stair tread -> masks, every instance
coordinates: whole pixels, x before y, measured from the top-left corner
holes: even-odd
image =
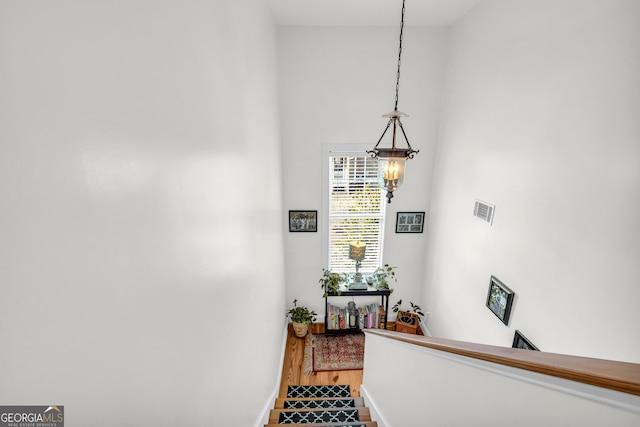
[[[378,426],[377,422],[373,421],[362,421],[358,422],[339,423],[307,424],[289,424],[297,427],[376,427]],[[263,427],[281,427],[287,424],[267,424]]]
[[[329,398],[276,398],[275,409],[288,409],[309,407],[326,408],[332,407],[337,408],[349,408],[364,407],[364,399],[360,397],[351,397],[347,398],[339,397],[331,397]]]
[[[290,424],[305,423],[338,423],[342,422],[349,423],[365,421],[371,421],[370,410],[366,407],[358,408],[326,408],[304,409],[272,409],[269,418],[270,423]]]
[[[328,412],[347,411],[357,411],[363,413],[368,411],[368,407],[355,407],[351,408],[299,408],[301,409],[293,408],[275,408],[271,411],[278,412],[322,412],[324,411]]]
[[[295,401],[299,401],[320,400],[345,400],[360,399],[359,397],[347,396],[349,397],[334,396],[331,396],[327,397],[281,397],[277,399]]]
[[[293,386],[289,385],[287,391],[287,397],[351,397],[350,385],[303,385]]]

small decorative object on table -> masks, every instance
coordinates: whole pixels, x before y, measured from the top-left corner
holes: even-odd
[[[293,325],[293,329],[296,336],[301,338],[306,336],[308,332],[308,325],[315,321],[316,312],[308,309],[308,308],[303,306],[297,307],[297,299],[293,300],[294,307],[287,312],[290,317]]]
[[[359,312],[356,306],[354,301],[350,301],[347,305],[347,309],[349,313],[349,323],[348,328],[351,329],[358,329],[359,327],[359,322],[358,318],[359,316]]]
[[[410,301],[411,311],[401,310],[402,299],[400,300],[391,308],[397,315],[395,324],[396,326],[396,331],[405,333],[416,334],[419,325],[424,314],[419,306]]]

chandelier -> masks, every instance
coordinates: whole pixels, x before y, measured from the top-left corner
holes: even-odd
[[[401,121],[401,117],[408,117],[408,115],[398,110],[398,99],[401,62],[405,7],[405,0],[402,0],[402,7],[399,44],[396,82],[394,110],[382,116],[389,119],[385,128],[377,143],[373,149],[367,151],[371,156],[378,159],[378,182],[387,192],[386,196],[389,204],[393,198],[393,194],[404,182],[405,164],[407,159],[412,159],[419,151],[412,148],[407,137]],[[382,141],[389,128],[393,128],[392,137],[392,143],[391,147],[379,147]],[[406,148],[401,148],[396,145],[399,129],[406,144]]]

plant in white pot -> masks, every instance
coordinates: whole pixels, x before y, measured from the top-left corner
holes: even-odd
[[[308,332],[308,325],[314,322],[316,318],[317,313],[303,306],[297,307],[297,299],[294,299],[293,302],[294,308],[290,309],[288,313],[292,323],[294,332],[297,337],[305,337]]]

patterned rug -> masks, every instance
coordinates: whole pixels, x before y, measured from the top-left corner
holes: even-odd
[[[349,370],[363,370],[365,337],[363,333],[356,333],[354,334],[332,335],[311,335],[308,339],[306,344],[307,360],[307,365],[305,370],[307,375],[313,372]]]

